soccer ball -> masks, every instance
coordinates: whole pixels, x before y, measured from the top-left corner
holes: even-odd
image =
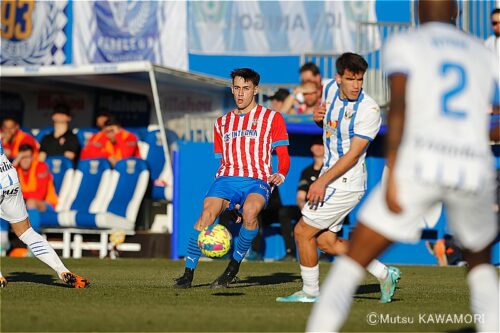
[[[209,226],[204,228],[200,233],[198,237],[198,245],[202,253],[206,256],[212,258],[218,258],[222,257],[229,252],[231,245],[232,236],[228,229],[223,226],[219,224]]]

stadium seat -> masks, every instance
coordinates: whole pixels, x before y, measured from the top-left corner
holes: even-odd
[[[36,130],[36,134],[34,129],[31,131],[33,135],[38,143],[41,143],[42,138],[46,135],[54,131],[54,129],[53,127],[49,127]]]
[[[96,209],[90,209],[88,212],[80,210],[76,213],[75,218],[76,226],[88,228],[118,228],[126,230],[133,230],[139,209],[141,203],[148,185],[149,177],[149,172],[146,162],[138,158],[130,158],[119,161],[115,166],[115,169],[111,171],[108,185],[104,188],[98,188],[104,193],[98,193],[96,197],[100,197],[100,206]]]
[[[95,133],[99,132],[99,129],[93,127],[89,127],[87,128],[77,128],[73,130],[74,133],[77,137],[79,141],[81,147],[84,147],[88,141]]]
[[[73,162],[69,159],[64,156],[50,156],[45,161],[48,165],[54,179],[54,183],[56,191],[59,196],[59,200],[61,200],[61,189],[64,184],[65,187],[70,186],[74,172],[73,166]]]
[[[125,127],[125,131],[126,130],[135,134],[137,137],[139,141],[144,141],[144,140],[148,133],[148,128],[146,127]]]
[[[74,227],[76,225],[75,220],[76,211],[82,211],[86,212],[93,211],[95,212],[99,210],[102,199],[99,193],[105,193],[108,185],[111,171],[111,167],[109,163],[106,159],[90,159],[80,161],[77,168],[74,172],[72,179],[69,186],[62,186],[60,196],[62,200],[59,201],[55,212],[43,212],[41,215],[41,224],[43,227],[50,226]]]

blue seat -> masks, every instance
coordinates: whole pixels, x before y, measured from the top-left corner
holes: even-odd
[[[68,184],[71,182],[74,172],[73,166],[73,162],[69,159],[64,156],[49,156],[45,161],[48,165],[54,179],[54,184],[57,194],[59,195],[63,182]]]
[[[96,195],[104,192],[108,184],[111,171],[111,167],[109,163],[106,159],[91,159],[80,161],[73,175],[69,188],[61,187],[60,199],[55,212],[43,212],[41,215],[41,226],[59,226],[72,227],[76,226],[75,216],[77,211],[82,211],[86,212],[93,211],[98,211],[103,198]]]
[[[44,128],[40,129],[36,135],[33,135],[35,138],[37,142],[41,143],[42,138],[46,135],[51,133],[55,130],[54,129],[53,127],[47,127],[49,128]]]
[[[74,132],[78,139],[81,147],[84,147],[90,138],[100,130],[97,128],[91,127],[87,127],[89,128],[79,128],[74,130]]]
[[[102,198],[99,206],[96,211],[92,210],[87,211],[79,210],[75,217],[76,226],[88,228],[118,228],[128,230],[133,230],[134,228],[139,208],[147,188],[149,180],[149,171],[145,161],[138,158],[129,158],[118,161],[115,166],[115,169],[111,171],[108,184],[105,188],[98,188],[105,193],[97,193],[97,196]]]
[[[146,161],[150,171],[150,178],[152,186],[151,189],[151,195],[152,199],[166,199],[165,190],[165,184],[160,181],[158,181],[163,170],[165,166],[165,159],[164,150],[162,144],[159,130],[153,130],[155,131],[148,132],[144,139],[145,149],[146,152],[144,158]]]

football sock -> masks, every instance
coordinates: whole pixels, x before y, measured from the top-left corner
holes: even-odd
[[[186,258],[185,267],[191,269],[195,269],[198,263],[199,259],[201,255],[201,251],[198,246],[198,238],[200,231],[193,228],[193,230],[192,230],[189,238],[187,251]]]
[[[40,260],[56,271],[59,277],[61,277],[61,273],[69,271],[64,265],[55,251],[43,237],[30,227],[30,228],[25,231],[19,238],[22,242],[26,244],[31,252]]]
[[[383,281],[387,278],[388,274],[388,269],[386,265],[382,264],[379,260],[375,259],[371,262],[370,262],[366,269],[371,274],[376,277],[379,281]]]
[[[303,291],[307,294],[311,296],[315,296],[315,297],[319,295],[319,264],[313,267],[309,267],[300,265],[301,276],[303,281]]]
[[[240,230],[238,239],[236,242],[235,249],[233,253],[233,257],[236,261],[241,262],[245,256],[252,243],[252,242],[258,233],[259,228],[258,227],[252,230],[245,228],[243,225]]]
[[[337,259],[333,265],[326,279],[322,285],[321,295],[319,298],[319,302],[315,303],[307,324],[306,332],[338,332],[347,318],[352,301],[353,296],[359,284],[363,279],[365,273],[365,269],[350,257],[344,256]]]
[[[476,320],[477,332],[499,332],[499,282],[496,270],[492,265],[486,264],[480,264],[472,269],[467,275],[467,279],[470,291],[471,305],[471,309],[474,315],[478,315],[478,320]]]

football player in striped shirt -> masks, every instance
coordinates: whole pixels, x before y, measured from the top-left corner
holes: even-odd
[[[5,156],[0,136],[0,218],[8,221],[14,232],[23,243],[25,243],[33,255],[53,269],[62,280],[71,287],[78,288],[86,288],[91,283],[86,279],[81,277],[69,271],[61,261],[57,254],[44,237],[43,237],[32,228],[30,224],[26,207],[21,190],[19,179],[16,170]],[[0,288],[7,286],[7,281],[0,271]]]
[[[319,266],[317,248],[331,255],[344,255],[348,248],[348,240],[338,238],[337,234],[342,228],[344,219],[360,201],[366,190],[367,176],[365,162],[366,150],[379,131],[381,123],[380,109],[376,102],[362,90],[363,80],[368,64],[360,55],[352,53],[344,53],[336,61],[336,78],[327,82],[324,87],[323,97],[326,108],[321,119],[314,118],[321,121],[319,125],[323,127],[323,138],[325,150],[323,167],[319,177],[309,188],[307,195],[308,202],[302,209],[302,217],[297,224],[294,231],[299,255],[301,276],[303,283],[302,289],[289,296],[276,298],[277,302],[316,302],[320,293],[319,284]],[[391,301],[400,273],[397,268],[385,266],[376,259],[367,267],[368,271],[378,279],[381,285],[381,303],[387,303]]]
[[[284,119],[280,113],[257,104],[255,97],[259,90],[260,75],[251,68],[234,69],[231,74],[232,82],[231,90],[237,107],[216,120],[214,127],[214,150],[216,158],[220,158],[220,166],[216,173],[216,179],[206,194],[203,204],[203,210],[192,231],[189,239],[184,274],[175,281],[174,288],[190,288],[193,280],[194,272],[201,254],[197,244],[198,235],[203,228],[212,224],[223,211],[241,207],[242,225],[232,258],[225,271],[212,283],[211,288],[226,287],[236,279],[240,264],[258,232],[257,216],[268,203],[272,187],[282,185],[289,170],[290,162],[288,151],[289,141]],[[278,162],[277,172],[273,172],[271,163],[273,150],[277,152]]]
[[[346,255],[336,261],[324,283],[320,301],[314,307],[307,326],[306,332],[339,332],[348,315],[353,295],[364,276],[364,268],[394,242],[414,243],[420,241],[422,230],[421,217],[437,203],[443,202],[446,208],[448,227],[464,252],[464,257],[469,264],[467,278],[470,293],[471,309],[478,332],[499,332],[499,287],[498,272],[491,262],[491,248],[498,234],[498,223],[493,208],[495,197],[495,181],[494,162],[488,136],[490,111],[498,112],[500,106],[498,58],[474,37],[465,33],[455,26],[458,9],[455,0],[420,0],[418,4],[421,26],[417,29],[393,36],[385,44],[382,61],[390,82],[391,96],[388,118],[387,151],[388,174],[386,181],[379,184],[372,192],[358,214],[359,222],[353,235],[351,245]]]

